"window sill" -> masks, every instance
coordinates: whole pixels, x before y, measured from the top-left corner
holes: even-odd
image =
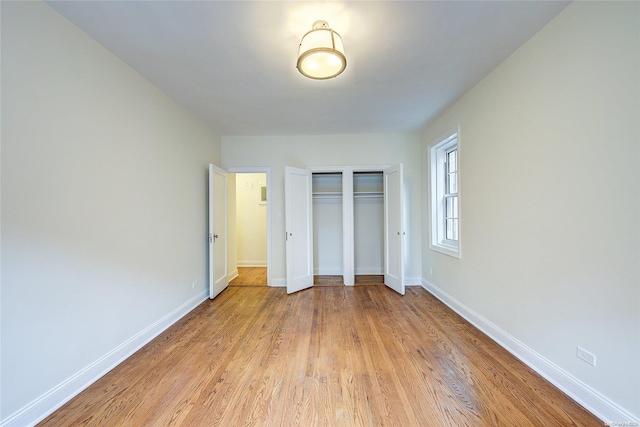
[[[444,254],[456,258],[461,259],[461,255],[459,245],[450,245],[442,243],[440,244],[435,244],[430,244],[430,249]]]

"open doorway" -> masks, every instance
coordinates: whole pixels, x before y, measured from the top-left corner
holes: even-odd
[[[229,174],[229,208],[228,212],[229,222],[229,247],[228,245],[230,279],[229,286],[268,286],[268,256],[267,187],[267,173],[261,172],[237,172]]]

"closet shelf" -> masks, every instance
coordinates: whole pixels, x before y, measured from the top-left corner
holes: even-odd
[[[323,191],[321,192],[313,192],[312,195],[313,198],[322,199],[342,199],[343,196],[343,192],[331,192]],[[354,192],[353,195],[355,199],[362,198],[383,198],[383,192],[379,191],[363,191],[359,192]]]
[[[383,192],[379,191],[372,191],[364,192],[366,191],[362,191],[360,192],[354,192],[354,198],[383,198]]]
[[[320,192],[314,192],[312,193],[312,197],[318,199],[342,199],[342,192],[333,192],[324,191]]]

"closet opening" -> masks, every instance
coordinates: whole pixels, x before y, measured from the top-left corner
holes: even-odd
[[[384,183],[382,170],[373,172],[353,172],[353,208],[354,252],[354,264],[355,284],[384,284]]]
[[[405,293],[403,244],[406,235],[403,223],[402,164],[374,166],[331,166],[300,168],[285,167],[285,196],[287,243],[287,293],[293,293],[319,284],[319,276],[328,281],[327,285],[337,285],[352,286],[357,284],[383,284],[401,294]]]
[[[313,254],[314,286],[344,285],[343,243],[343,172],[329,172],[327,173],[312,173]]]

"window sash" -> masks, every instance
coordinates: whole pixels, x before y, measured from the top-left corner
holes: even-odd
[[[444,213],[443,217],[444,227],[444,240],[452,242],[458,242],[458,195],[445,195],[444,200]]]
[[[458,242],[458,219],[454,218],[445,219],[445,240],[453,242]]]
[[[437,251],[461,259],[460,234],[461,221],[460,215],[459,180],[459,154],[460,150],[459,127],[442,138],[429,144],[431,187],[430,197],[431,208],[430,235],[430,248]]]
[[[445,193],[443,197],[444,208],[443,212],[444,240],[454,242],[458,242],[458,196],[457,173],[457,142],[456,145],[446,150],[444,154]]]

